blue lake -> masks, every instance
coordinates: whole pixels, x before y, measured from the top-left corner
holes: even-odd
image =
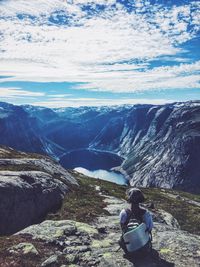
[[[102,170],[104,169],[95,170],[91,171],[87,169],[80,167],[76,167],[78,168],[73,169],[83,174],[94,178],[98,178],[104,180],[116,183],[117,184],[123,185],[127,185],[127,181],[122,174],[112,171]]]
[[[93,149],[80,149],[78,150],[74,150],[69,152],[62,156],[60,160],[60,164],[65,168],[69,169],[73,169],[77,167],[81,167],[86,169],[89,170],[95,171],[96,170],[109,170],[114,167],[119,166],[123,163],[123,158],[113,153],[105,151],[101,151]]]

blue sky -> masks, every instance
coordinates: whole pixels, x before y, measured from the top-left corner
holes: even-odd
[[[174,0],[96,0],[92,1],[84,0],[17,0],[1,0],[0,5],[0,100],[16,104],[29,104],[52,107],[91,105],[131,104],[138,103],[164,103],[200,99],[200,1]]]

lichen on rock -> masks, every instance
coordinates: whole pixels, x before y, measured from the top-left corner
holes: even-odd
[[[37,256],[39,254],[37,250],[33,244],[29,243],[20,243],[16,245],[11,247],[9,250],[10,253],[17,254],[22,253],[24,255],[29,255],[27,254],[31,255],[30,254]]]

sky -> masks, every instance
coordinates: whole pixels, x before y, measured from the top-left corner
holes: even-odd
[[[48,0],[0,0],[0,101],[16,104],[27,104],[51,107],[111,105],[145,103],[161,104],[179,101],[200,100],[200,1],[183,0]]]

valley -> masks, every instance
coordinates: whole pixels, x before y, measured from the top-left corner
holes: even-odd
[[[16,106],[1,102],[0,105],[0,134],[1,138],[0,143],[27,152],[34,152],[48,155],[58,161],[66,168],[72,169],[77,167],[81,167],[90,171],[99,170],[109,170],[114,169],[121,172],[132,186],[172,188],[196,193],[200,193],[200,178],[199,180],[200,166],[199,162],[200,154],[200,101],[189,101],[184,103],[178,103],[162,105],[132,105],[104,107],[90,107],[50,109],[41,107],[27,106]]]

